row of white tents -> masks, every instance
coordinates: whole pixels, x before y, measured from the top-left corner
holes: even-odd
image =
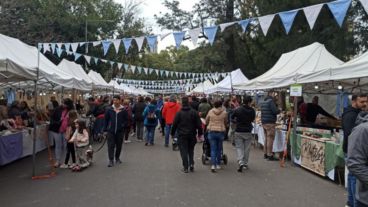
[[[293,84],[303,84],[303,91],[313,93],[335,93],[339,86],[343,88],[347,92],[352,92],[357,89],[364,92],[368,90],[368,51],[359,57],[345,63],[337,58],[328,51],[323,44],[317,43],[312,44],[281,55],[281,56],[274,66],[263,74],[249,81],[238,68],[220,82],[214,85],[208,81],[198,85],[191,93],[195,93],[210,94],[218,92],[226,93],[235,90],[247,91],[266,90],[281,88],[286,88]]]
[[[137,95],[150,95],[142,89],[138,89],[132,86],[127,86],[123,84],[119,84],[113,81],[108,83],[104,80],[100,74],[92,70],[87,74],[81,65],[69,61],[64,59],[56,66],[34,47],[28,45],[17,39],[0,34],[0,82],[2,86],[11,85],[17,82],[17,86],[29,87],[30,83],[37,80],[39,85],[44,88],[56,90],[61,87],[68,89],[75,89],[83,91],[100,90],[107,90]]]

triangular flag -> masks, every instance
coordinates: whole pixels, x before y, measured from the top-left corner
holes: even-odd
[[[217,32],[218,26],[214,26],[210,27],[205,27],[204,30],[205,35],[208,37],[208,42],[209,40],[210,45],[213,45],[214,40]]]
[[[98,58],[94,57],[93,60],[94,58],[95,65],[97,65],[99,60]]]
[[[43,52],[45,53],[50,50],[50,48],[49,43],[44,43],[43,46]]]
[[[63,43],[56,43],[57,46],[60,50],[62,47]]]
[[[139,37],[135,38],[135,40],[137,44],[138,48],[138,53],[140,51],[144,42],[145,37],[143,36],[141,37]]]
[[[56,44],[55,43],[51,43],[51,49],[52,51],[50,52],[54,53],[55,52]]]
[[[250,20],[248,19],[244,19],[246,20],[242,20],[238,22],[238,23],[242,28],[243,33],[246,31],[247,27],[250,22]]]
[[[178,49],[180,46],[182,41],[183,41],[185,34],[185,32],[174,32],[173,35],[175,40],[176,48]]]
[[[335,1],[328,3],[327,4],[329,8],[335,19],[341,28],[342,25],[347,12],[347,11],[351,4],[351,0],[337,0],[339,1]]]
[[[97,46],[101,44],[101,41],[96,41],[92,42],[93,47],[94,46]]]
[[[193,45],[196,46],[197,44],[198,39],[199,35],[201,32],[201,28],[196,28],[188,31],[189,35],[191,38]]]
[[[56,48],[56,51],[59,58],[61,57],[63,50],[60,48]]]
[[[111,61],[109,62],[111,66],[113,66],[115,62],[113,61]]]
[[[311,30],[312,30],[318,17],[321,10],[323,6],[323,4],[318,4],[316,5],[315,5],[303,8],[303,10],[309,25]]]
[[[112,41],[107,40],[103,40],[105,41],[102,41],[103,51],[104,51],[104,55],[105,57],[109,49],[111,42]]]
[[[287,34],[289,33],[295,18],[295,17],[297,14],[299,10],[292,10],[290,11],[280,12],[279,15],[282,22],[284,26],[285,30]]]
[[[148,76],[148,68],[144,68],[145,75],[146,73]]]
[[[77,61],[81,56],[82,55],[78,53],[74,53],[74,61]]]
[[[118,69],[121,69],[123,64],[121,63],[117,63],[118,67]]]
[[[90,64],[91,58],[90,56],[86,55],[84,55],[84,57],[86,61],[86,62]]]
[[[70,43],[65,43],[64,46],[66,51],[69,51],[70,49]]]
[[[77,51],[79,44],[80,43],[72,43],[71,46],[73,52],[77,52]]]
[[[124,69],[128,69],[129,65],[128,64],[124,64]]]
[[[361,3],[363,7],[367,14],[368,12],[368,0],[360,0]]]
[[[109,62],[108,61],[104,59],[100,59],[101,62],[105,63]]]
[[[150,52],[152,52],[156,51],[157,43],[157,36],[147,36],[146,38],[148,46],[149,46]]]
[[[263,17],[258,17],[259,22],[264,35],[266,36],[269,28],[274,18],[275,14],[270,14],[272,15],[261,16]]]
[[[116,52],[116,54],[118,54],[121,41],[119,38],[118,40],[114,40],[112,41],[114,45]]]
[[[129,50],[129,49],[131,46],[131,44],[132,38],[124,38],[123,41],[126,53],[127,55]]]
[[[228,23],[224,23],[219,25],[221,30],[222,33],[227,27],[228,27],[236,23],[237,22],[230,22]]]

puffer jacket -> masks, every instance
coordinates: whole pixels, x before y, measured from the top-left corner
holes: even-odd
[[[262,124],[275,124],[277,119],[277,114],[281,113],[280,112],[280,111],[276,106],[276,105],[271,96],[267,96],[261,104],[261,120]]]
[[[175,102],[168,102],[164,104],[162,113],[162,117],[165,119],[167,125],[168,124],[172,124],[174,120],[176,113],[180,111],[181,107],[179,103]]]
[[[209,111],[206,117],[206,121],[207,129],[208,131],[225,132],[226,130],[226,126],[228,121],[228,117],[227,113],[224,108],[220,107],[218,108],[214,108]]]

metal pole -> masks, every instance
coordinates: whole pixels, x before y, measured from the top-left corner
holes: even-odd
[[[232,72],[230,72],[230,76],[231,90],[231,96],[233,94],[233,90],[232,79]]]
[[[37,120],[35,116],[34,123],[33,141],[33,145],[32,162],[32,177],[36,176],[35,175],[36,161],[36,146],[37,128]],[[37,47],[38,53],[37,65],[36,74],[36,79],[34,82],[35,84],[34,91],[35,89],[34,105],[35,112],[37,112],[37,100],[38,94],[37,90],[38,90],[37,86],[39,77],[39,73],[40,57],[40,47],[38,43]]]
[[[85,25],[85,41],[86,51],[86,55],[88,52],[88,42],[87,44],[88,40],[88,22],[86,18]]]
[[[297,98],[298,97],[294,96],[294,102],[293,104],[294,106],[293,119],[294,117],[293,122],[293,142],[296,142],[297,136],[297,116],[298,118],[297,114],[298,110],[297,105]],[[292,149],[291,151],[291,162],[292,166],[294,162],[293,158],[294,160],[294,153]],[[291,143],[291,147],[293,144],[294,143]]]

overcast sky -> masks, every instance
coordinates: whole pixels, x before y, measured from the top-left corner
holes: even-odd
[[[165,13],[169,11],[166,8],[163,4],[164,0],[144,0],[141,6],[141,13],[139,16],[143,17],[146,20],[145,25],[149,27],[152,27],[154,35],[155,34],[163,34],[169,32],[166,30],[167,31],[162,31],[155,22],[154,16],[155,14],[159,14],[160,12]],[[200,0],[178,0],[180,3],[179,8],[188,11],[192,10],[193,5],[199,1]],[[175,43],[174,39],[171,34],[169,36],[165,38],[162,42],[159,42],[158,49],[159,51],[166,48],[166,47],[171,45],[175,45]],[[183,44],[191,48],[193,48],[191,41],[184,41]],[[117,2],[123,4],[127,0],[114,0]]]

